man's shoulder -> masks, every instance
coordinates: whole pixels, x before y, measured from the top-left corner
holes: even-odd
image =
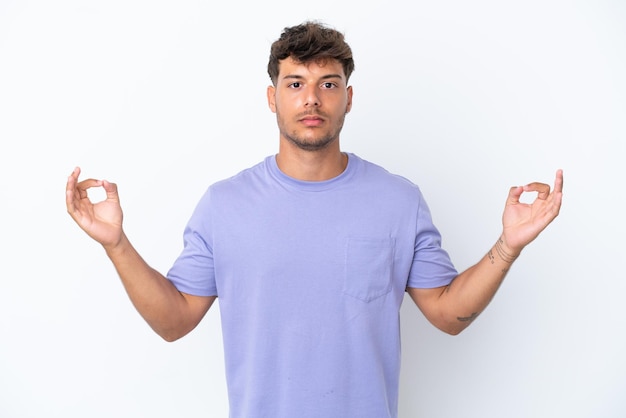
[[[229,177],[217,181],[209,186],[209,189],[220,190],[234,188],[240,188],[248,186],[248,185],[253,186],[260,181],[263,181],[267,176],[267,160],[268,157],[251,166],[241,170]]]
[[[368,182],[373,182],[380,183],[389,187],[395,187],[408,190],[419,190],[419,189],[416,183],[404,176],[396,173],[378,164],[357,156],[354,156],[360,160],[363,168],[362,172],[364,177]]]

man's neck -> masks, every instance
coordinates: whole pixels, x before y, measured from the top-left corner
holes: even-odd
[[[277,164],[280,170],[287,175],[293,178],[304,181],[322,181],[331,179],[341,174],[346,168],[348,161],[348,156],[340,151],[338,144],[330,144],[330,146],[321,150],[311,151],[303,150],[296,147],[291,144],[285,144],[281,142],[276,159]]]

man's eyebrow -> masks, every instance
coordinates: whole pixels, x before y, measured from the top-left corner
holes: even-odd
[[[337,78],[342,79],[342,76],[339,74],[330,74],[323,76],[322,79],[328,79]]]
[[[291,79],[300,80],[305,78],[304,76],[296,74],[288,74],[283,77],[283,79]],[[323,80],[329,79],[333,79],[337,78],[342,79],[342,76],[339,74],[327,74],[319,78]]]

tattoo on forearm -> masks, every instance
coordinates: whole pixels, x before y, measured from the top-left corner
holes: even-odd
[[[511,264],[515,261],[518,256],[516,255],[512,255],[508,253],[504,250],[502,237],[499,237],[494,246],[494,247],[500,258],[501,259],[505,262]],[[493,265],[493,261],[492,259],[492,263]],[[490,252],[491,254],[491,249]]]
[[[457,321],[458,320],[461,322],[470,322],[474,320],[478,315],[478,312],[475,312],[470,315],[471,316],[463,317],[457,317]]]
[[[493,254],[493,249],[490,249],[488,253],[488,257],[492,265],[493,263],[494,265],[495,259],[495,258]]]

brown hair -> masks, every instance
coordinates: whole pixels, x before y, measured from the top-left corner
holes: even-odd
[[[285,28],[279,39],[272,44],[267,70],[274,86],[278,78],[280,61],[290,57],[299,63],[320,62],[333,59],[339,61],[342,65],[347,80],[354,70],[354,63],[351,49],[344,39],[343,34],[318,22],[309,21],[299,25]]]

